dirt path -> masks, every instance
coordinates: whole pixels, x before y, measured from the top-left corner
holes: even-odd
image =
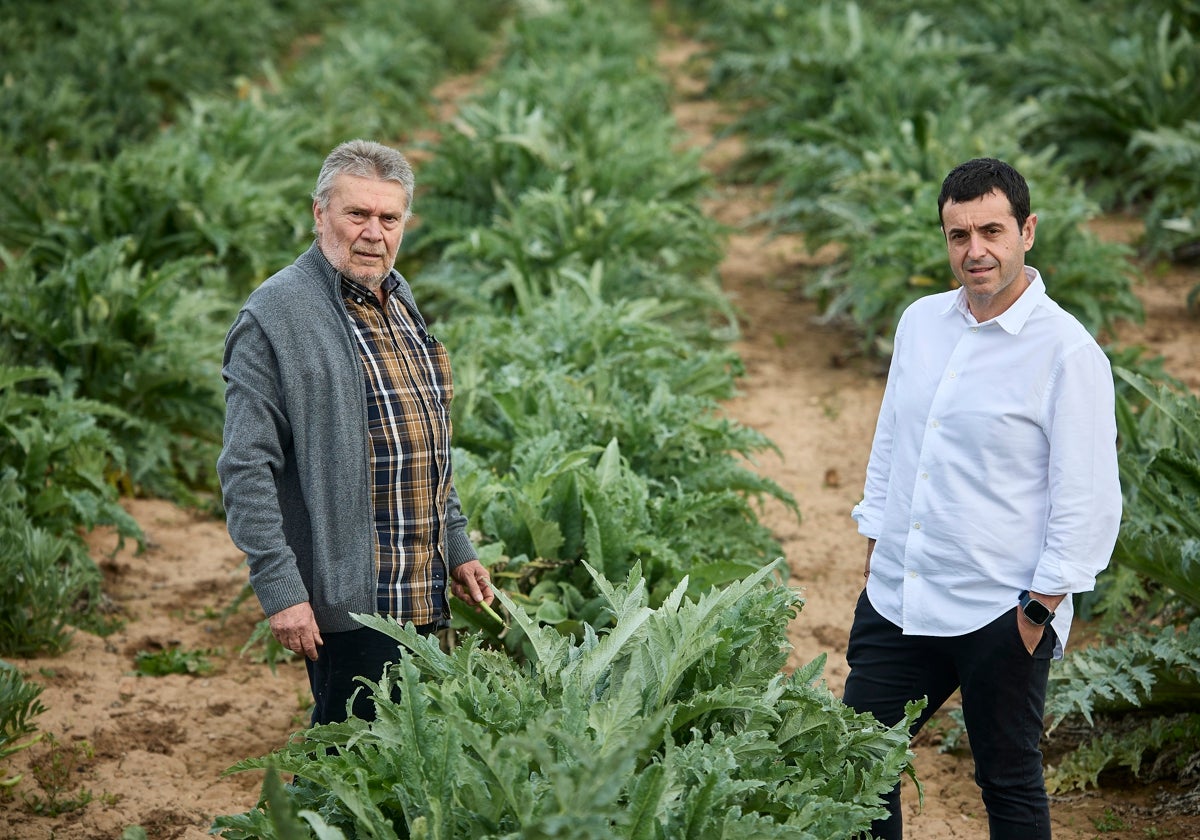
[[[267,754],[303,725],[309,696],[302,663],[283,664],[276,674],[237,655],[260,614],[253,598],[223,619],[245,584],[242,557],[229,541],[221,522],[194,516],[161,501],[131,500],[127,506],[148,535],[148,550],[138,555],[129,546],[111,558],[112,538],[98,534],[93,542],[111,600],[128,620],[122,630],[106,639],[80,634],[66,655],[15,662],[45,687],[40,727],[50,738],[0,766],[18,772],[34,762],[62,771],[39,787],[30,773],[13,794],[0,794],[0,837],[27,840],[120,838],[126,826],[141,825],[152,839],[204,840],[213,815],[242,812],[255,804],[261,779],[257,773],[222,778],[221,773],[237,759]],[[729,293],[744,315],[745,336],[738,347],[748,369],[741,396],[727,407],[733,416],[776,442],[781,453],[762,457],[757,467],[796,495],[804,520],[772,506],[763,515],[782,540],[794,577],[808,601],[792,632],[794,666],[828,653],[827,682],[838,693],[845,678],[844,650],[851,609],[861,587],[862,542],[847,515],[857,499],[883,383],[868,361],[844,357],[851,342],[837,331],[814,324],[815,308],[798,293],[806,257],[795,240],[765,241],[760,232],[734,236],[722,272]],[[926,807],[920,814],[910,790],[907,802],[910,838],[986,838],[982,809],[966,760],[942,754],[927,740],[918,746],[917,769],[926,787]],[[1127,826],[1105,838],[1199,837],[1196,824],[1138,815],[1131,807],[1152,805],[1154,789],[1077,797],[1054,806],[1056,836],[1062,840],[1091,839],[1108,809]],[[1200,377],[1196,323],[1183,312],[1182,295],[1200,276],[1179,274],[1161,278],[1147,293],[1151,321],[1131,335],[1162,349],[1172,371]],[[737,154],[736,142],[712,143],[715,128],[728,119],[716,105],[696,98],[697,84],[684,70],[697,45],[677,39],[665,44],[661,58],[678,87],[676,115],[692,144],[706,149],[705,164],[717,170]],[[132,677],[135,655],[175,646],[186,651],[210,651],[215,670],[206,676]],[[750,191],[726,189],[709,205],[712,213],[732,225],[748,218],[761,200]],[[35,793],[45,806],[81,796],[90,791],[91,804],[56,816],[37,815],[22,800]]]

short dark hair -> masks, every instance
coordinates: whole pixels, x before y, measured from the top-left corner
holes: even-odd
[[[1019,228],[1023,227],[1030,213],[1030,195],[1028,186],[1023,176],[1009,164],[994,158],[977,158],[958,165],[944,179],[938,199],[939,222],[942,222],[942,211],[948,200],[957,203],[971,201],[982,197],[997,189],[1007,197]]]

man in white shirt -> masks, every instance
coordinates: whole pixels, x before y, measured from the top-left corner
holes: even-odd
[[[891,726],[903,719],[905,702],[927,697],[928,702],[912,734],[959,688],[963,712],[992,838],[1051,838],[1040,745],[1049,661],[1062,656],[1073,614],[1070,593],[1090,591],[1111,557],[1121,515],[1112,373],[1105,354],[1078,321],[1049,298],[1039,272],[1024,263],[1034,242],[1036,224],[1025,179],[1011,166],[993,159],[974,159],[955,168],[945,179],[937,204],[951,268],[961,288],[919,299],[906,310],[896,328],[893,355],[867,470],[863,499],[851,513],[867,540],[866,587],[858,602],[849,641],[845,703]],[[902,838],[899,786],[887,802],[891,816],[872,825],[877,838]]]

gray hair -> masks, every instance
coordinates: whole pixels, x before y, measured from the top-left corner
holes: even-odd
[[[312,197],[324,211],[328,208],[334,182],[338,176],[343,174],[399,183],[404,190],[408,200],[405,215],[406,222],[411,214],[415,184],[414,173],[406,158],[398,151],[376,142],[358,139],[342,143],[330,152],[322,165]]]

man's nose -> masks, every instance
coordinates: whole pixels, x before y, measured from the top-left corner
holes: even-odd
[[[372,216],[367,219],[367,223],[363,226],[362,235],[368,239],[375,240],[382,238],[382,228],[379,218]]]
[[[973,232],[969,237],[967,254],[968,258],[974,258],[983,256],[986,252],[984,245],[984,241],[982,236]]]

